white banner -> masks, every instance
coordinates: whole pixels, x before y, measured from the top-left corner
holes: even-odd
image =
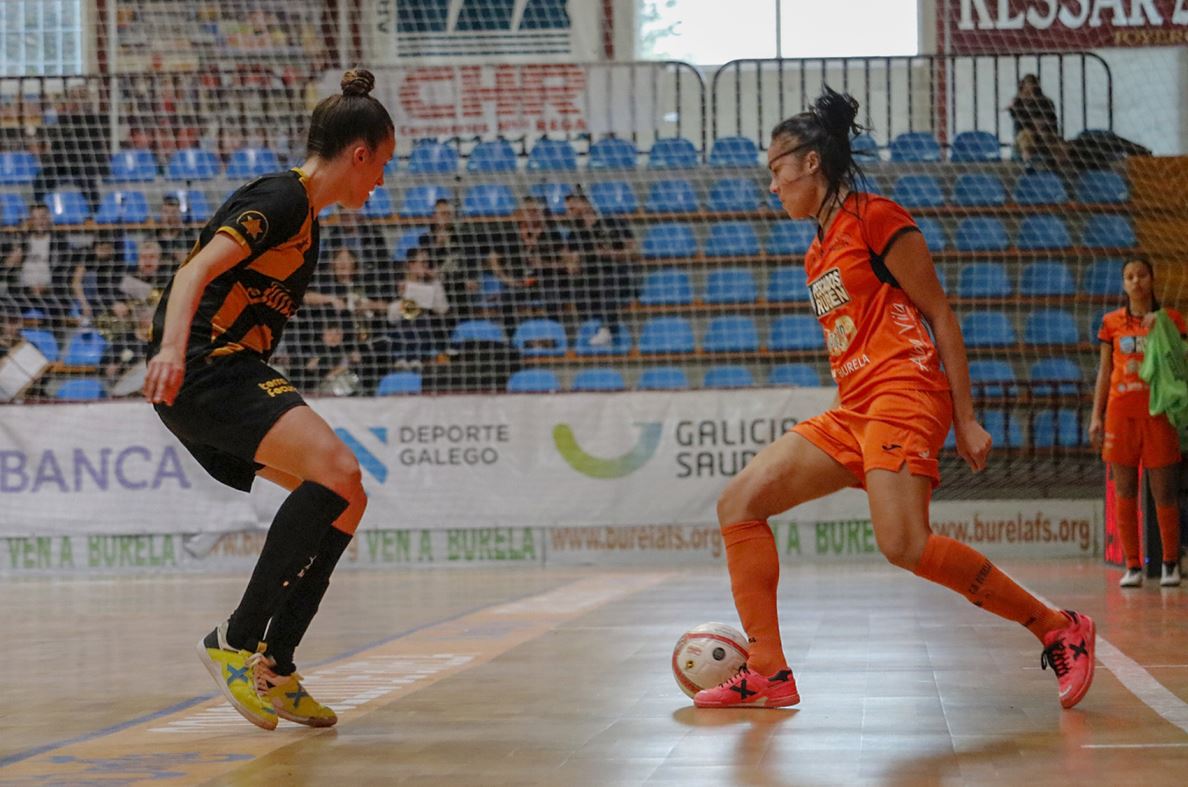
[[[559,396],[449,396],[379,399],[323,399],[310,401],[359,457],[370,501],[362,528],[508,528],[598,525],[714,525],[716,499],[727,481],[756,453],[798,421],[824,410],[832,399],[832,389],[767,389],[735,394],[717,392],[578,394]],[[250,497],[212,481],[160,423],[150,406],[135,402],[0,407],[0,536],[227,532],[267,526],[284,492],[260,481]],[[865,497],[859,490],[846,490],[797,509],[800,517],[821,521],[869,517]]]

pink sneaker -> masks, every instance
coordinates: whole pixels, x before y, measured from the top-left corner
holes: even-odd
[[[783,707],[797,705],[800,700],[795,681],[791,670],[786,668],[769,677],[750,671],[745,665],[734,677],[714,688],[702,690],[695,695],[694,704],[698,707]]]
[[[1086,694],[1093,680],[1095,661],[1095,626],[1091,617],[1068,610],[1062,612],[1070,621],[1067,627],[1050,632],[1043,638],[1044,648],[1041,658],[1041,668],[1051,666],[1058,679],[1060,701],[1063,708],[1068,709],[1076,705]]]

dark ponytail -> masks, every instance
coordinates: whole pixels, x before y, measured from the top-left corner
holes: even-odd
[[[394,134],[394,124],[386,108],[370,94],[375,85],[374,75],[366,69],[353,69],[345,72],[341,80],[342,93],[322,100],[312,112],[307,142],[307,156],[316,155],[325,159],[332,159],[356,140],[363,140],[373,152],[385,138]]]
[[[783,136],[795,137],[801,150],[815,150],[820,157],[822,170],[828,184],[827,192],[818,213],[829,203],[836,200],[843,187],[850,191],[858,191],[862,175],[861,170],[852,155],[851,138],[866,130],[856,122],[859,104],[851,95],[839,93],[825,85],[821,94],[816,100],[812,108],[787,119],[776,125],[771,134],[773,140]]]

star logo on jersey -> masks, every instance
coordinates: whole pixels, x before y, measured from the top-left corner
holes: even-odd
[[[254,241],[267,234],[268,228],[268,220],[260,211],[248,210],[239,215],[236,220],[239,225],[251,240]]]

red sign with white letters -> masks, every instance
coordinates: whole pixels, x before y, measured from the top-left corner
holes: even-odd
[[[1074,50],[1118,47],[1181,46],[1188,44],[1188,0],[943,0],[946,6],[947,50],[954,54],[1005,52]]]

